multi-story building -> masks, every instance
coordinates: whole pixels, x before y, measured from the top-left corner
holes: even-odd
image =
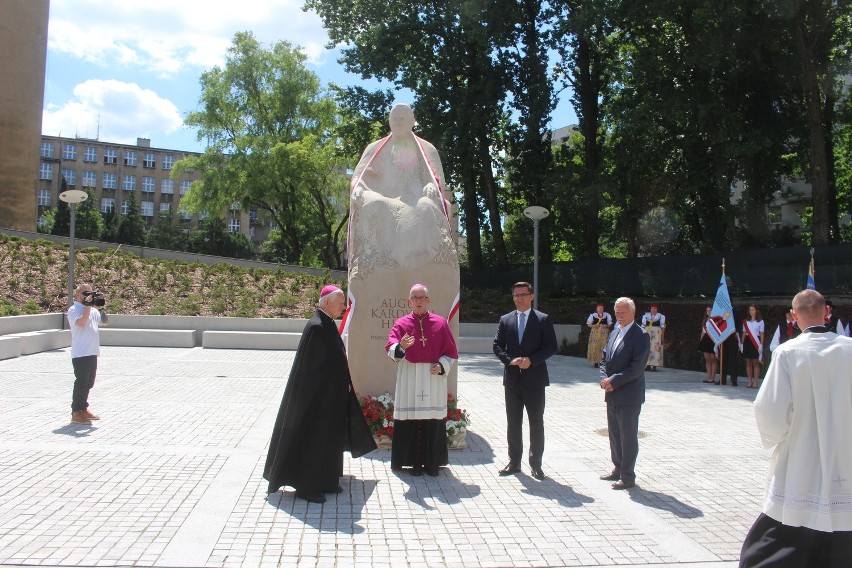
[[[37,190],[38,218],[41,225],[45,211],[56,207],[63,177],[68,189],[92,189],[101,212],[113,211],[123,214],[127,212],[130,200],[135,200],[142,216],[150,226],[162,212],[173,212],[187,232],[197,227],[200,215],[192,215],[180,206],[181,197],[186,194],[192,182],[200,177],[199,172],[188,172],[184,175],[172,177],[172,168],[176,162],[193,153],[170,149],[152,148],[149,139],[138,137],[136,145],[118,144],[83,138],[70,138],[42,135]],[[242,211],[236,203],[223,212],[229,232],[242,232],[256,245],[268,237],[269,226],[261,223],[256,211]]]

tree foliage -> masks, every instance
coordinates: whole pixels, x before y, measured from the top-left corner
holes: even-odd
[[[202,75],[201,109],[188,115],[185,124],[198,128],[198,139],[207,141],[208,147],[203,155],[185,158],[174,166],[175,175],[192,168],[203,172],[201,181],[193,184],[182,202],[193,212],[205,211],[215,215],[234,203],[259,212],[263,218],[273,221],[286,237],[285,256],[289,263],[302,263],[308,246],[319,246],[316,257],[326,259],[338,258],[341,245],[334,237],[344,215],[346,182],[335,135],[338,119],[335,100],[322,92],[317,77],[304,67],[305,55],[285,41],[267,47],[260,44],[251,33],[243,32],[235,35],[223,68],[215,67]]]

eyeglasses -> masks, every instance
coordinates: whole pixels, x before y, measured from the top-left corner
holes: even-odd
[[[430,298],[427,296],[413,296],[409,299],[416,302],[417,301],[424,301]]]
[[[522,298],[533,295],[530,293],[522,293],[520,294],[513,294],[512,297],[515,298]]]

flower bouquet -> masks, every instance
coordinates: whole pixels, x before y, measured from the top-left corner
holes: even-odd
[[[391,447],[394,428],[393,414],[394,410],[394,398],[388,391],[378,397],[358,395],[358,400],[361,406],[363,415],[374,438],[380,449],[387,449]],[[466,410],[458,408],[458,398],[452,394],[448,394],[446,423],[447,441],[449,449],[462,449],[466,447],[466,433],[470,420]]]
[[[384,449],[390,448],[393,434],[393,421],[394,401],[393,396],[388,391],[378,397],[370,396],[364,396],[358,395],[358,399],[361,406],[363,415],[374,438],[379,448]]]
[[[447,402],[448,412],[446,418],[447,441],[449,449],[462,449],[466,447],[466,438],[467,426],[471,423],[466,410],[458,408],[458,398],[452,394],[448,394]]]

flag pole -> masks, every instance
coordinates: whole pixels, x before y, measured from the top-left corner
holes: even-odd
[[[724,369],[724,347],[725,339],[719,346],[719,385],[724,384],[725,380]],[[722,275],[725,276],[725,259],[723,256],[722,263]]]

